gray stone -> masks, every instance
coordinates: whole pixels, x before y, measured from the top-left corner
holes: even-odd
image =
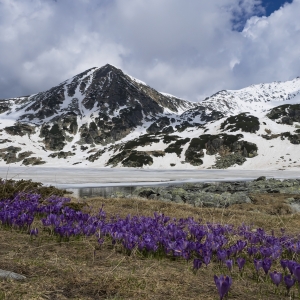
[[[180,196],[178,195],[174,195],[176,196],[173,196],[172,200],[176,203],[184,203],[184,202]]]
[[[0,269],[0,277],[8,279],[21,280],[25,280],[26,278],[25,276],[9,271],[4,270]]]
[[[285,199],[285,202],[289,204],[292,203],[297,202],[294,200],[296,199],[292,197],[290,198]]]
[[[265,181],[266,179],[266,177],[265,176],[261,176],[256,179],[253,181]]]
[[[153,200],[157,200],[158,198],[157,194],[152,194],[150,195],[149,195],[148,199]]]

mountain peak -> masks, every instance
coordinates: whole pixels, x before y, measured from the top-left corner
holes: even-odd
[[[110,71],[117,72],[115,71],[121,72],[119,71],[123,72],[123,71],[115,66],[108,63],[103,66],[97,69],[100,69]]]

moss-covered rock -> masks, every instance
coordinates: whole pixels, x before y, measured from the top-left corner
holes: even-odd
[[[21,148],[19,147],[10,146],[5,148],[0,149],[0,155],[1,159],[3,159],[7,164],[16,162],[18,161],[17,154],[17,153],[21,151]]]
[[[52,125],[47,124],[43,125],[40,132],[40,137],[45,139],[44,140],[45,148],[53,151],[62,150],[66,144],[66,139],[64,130],[60,127],[60,125],[56,123],[51,126]]]
[[[132,151],[127,158],[122,161],[123,166],[126,167],[142,167],[146,165],[151,165],[153,164],[153,160],[151,156],[150,156],[144,152],[136,151]]]
[[[39,165],[47,163],[41,159],[43,158],[37,157],[30,157],[25,159],[24,159],[22,163],[22,164],[27,166],[28,165]]]
[[[289,140],[291,144],[295,144],[296,145],[300,144],[300,133],[293,134],[289,132],[283,132],[285,133],[281,133],[281,135],[280,135],[282,140],[284,140],[286,138]]]
[[[235,131],[242,130],[240,131],[254,133],[259,130],[260,126],[259,120],[256,116],[249,115],[246,113],[242,113],[237,115],[229,117],[221,124],[220,129],[223,130],[234,132]]]
[[[204,156],[204,154],[201,141],[200,138],[193,138],[191,141],[189,146],[185,153],[185,161],[191,164],[191,165],[198,166],[203,164],[203,160],[201,158],[205,157]]]
[[[32,126],[27,124],[19,123],[14,124],[16,125],[5,127],[4,129],[7,133],[11,135],[22,136],[26,135],[26,134],[30,136],[30,135],[35,133],[35,128]]]
[[[123,149],[126,150],[130,150],[135,148],[139,146],[143,147],[147,145],[151,145],[153,143],[158,143],[160,140],[156,137],[149,134],[145,134],[136,139],[132,140],[129,141],[124,144]]]
[[[300,104],[283,104],[285,105],[278,106],[270,110],[270,111],[267,115],[267,117],[273,120],[277,120],[283,124],[293,125],[293,122],[300,122]]]
[[[246,159],[242,154],[238,153],[231,153],[231,154],[217,158],[215,165],[214,164],[213,168],[218,169],[225,169],[236,164],[238,165],[242,165],[246,160]]]
[[[19,162],[33,154],[34,153],[30,151],[20,152],[22,148],[18,147],[11,146],[4,148],[0,149],[0,158],[4,160],[7,164]]]
[[[105,149],[100,149],[102,150],[95,151],[97,152],[93,154],[88,157],[87,160],[92,161],[90,162],[94,162],[94,161],[99,159],[105,152]]]
[[[70,151],[67,152],[63,151],[59,151],[61,152],[56,152],[49,155],[49,157],[53,158],[57,158],[56,157],[60,159],[62,158],[65,159],[70,156],[74,156],[76,154]]]

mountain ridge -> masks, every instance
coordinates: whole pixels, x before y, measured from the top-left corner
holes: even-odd
[[[300,77],[289,81],[254,85],[238,90],[222,90],[198,103],[187,101],[165,93],[160,93],[143,82],[125,73],[120,69],[108,64],[100,68],[94,67],[72,77],[46,91],[28,96],[0,100],[0,165],[55,165],[70,166],[75,165],[103,167],[184,168],[204,169],[209,168],[300,168],[300,152],[298,148],[300,143],[300,122]],[[285,156],[288,149],[293,155],[292,163],[288,163],[279,157]]]

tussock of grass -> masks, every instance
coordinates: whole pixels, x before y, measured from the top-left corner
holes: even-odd
[[[17,181],[10,179],[7,180],[0,178],[0,202],[2,200],[1,199],[10,198],[14,196],[17,192],[25,192],[30,193],[28,192],[40,194],[42,198],[46,198],[52,195],[62,196],[68,192],[65,190],[58,189],[53,186],[46,187],[40,182],[33,182],[30,180],[21,180]]]

